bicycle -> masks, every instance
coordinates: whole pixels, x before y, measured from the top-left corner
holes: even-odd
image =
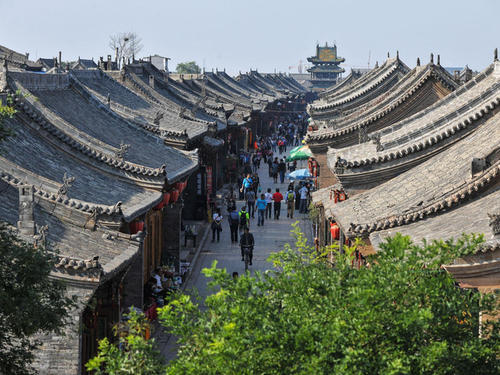
[[[243,251],[245,267],[245,273],[248,269],[248,268],[250,261],[250,256],[252,248],[251,246],[243,246]]]

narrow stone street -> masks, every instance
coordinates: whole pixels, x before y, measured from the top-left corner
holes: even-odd
[[[294,243],[290,232],[293,228],[291,224],[298,221],[302,232],[308,237],[308,243],[312,243],[312,234],[311,223],[307,214],[302,214],[295,212],[293,219],[287,218],[286,205],[283,200],[281,207],[280,220],[269,219],[265,221],[264,226],[257,226],[257,212],[250,224],[250,232],[254,234],[255,242],[253,264],[250,268],[251,273],[257,270],[264,271],[273,267],[267,260],[270,254],[283,249],[284,243]],[[205,268],[210,267],[216,259],[218,268],[225,268],[230,274],[235,271],[240,274],[244,274],[244,264],[241,260],[239,244],[231,244],[229,225],[227,221],[227,212],[225,207],[222,207],[222,214],[224,218],[220,241],[211,242],[212,238],[211,230],[207,237],[189,278],[186,283],[184,290],[188,293],[196,289],[203,301],[211,292],[207,286],[208,280],[201,271]],[[262,162],[259,172],[260,185],[263,192],[271,187],[273,194],[277,187],[284,196],[289,182],[286,178],[284,184],[274,184],[273,179],[268,176],[268,166]],[[160,344],[161,351],[168,361],[174,359],[177,349],[175,339],[171,338]],[[237,200],[238,211],[246,202]]]

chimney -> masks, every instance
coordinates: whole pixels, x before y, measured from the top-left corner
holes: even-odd
[[[115,61],[118,65],[118,61],[119,49],[117,46],[115,49]]]
[[[421,65],[420,58],[417,58],[417,66],[420,66]]]
[[[434,62],[434,56],[432,52],[430,55],[430,63],[433,64]]]
[[[33,215],[34,209],[34,204],[33,185],[20,185],[19,188],[19,220],[17,224],[19,230],[22,235],[31,236],[35,235],[35,224]]]
[[[63,52],[59,51],[59,66],[62,67],[62,53]]]
[[[440,65],[440,54],[438,54],[437,57],[437,65]]]
[[[494,53],[494,61],[498,61],[498,48],[495,48]]]

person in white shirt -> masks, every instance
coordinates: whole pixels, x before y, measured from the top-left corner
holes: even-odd
[[[308,192],[309,192],[306,186],[305,185],[299,190],[300,198],[300,203],[299,212],[302,213],[306,213],[307,211],[307,204]]]
[[[220,209],[216,209],[218,210],[213,214],[213,220],[211,225],[212,233],[212,242],[216,241],[215,240],[215,236],[217,233],[217,242],[221,241],[220,240],[220,233],[222,230],[222,220],[223,218],[221,214]]]
[[[265,192],[266,208],[265,217],[266,219],[270,219],[271,218],[272,208],[272,195],[271,190],[272,189],[268,188],[266,194]]]

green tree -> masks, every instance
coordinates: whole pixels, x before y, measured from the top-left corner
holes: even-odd
[[[33,359],[33,351],[39,343],[32,336],[36,334],[58,332],[68,318],[68,310],[73,306],[74,301],[64,295],[66,288],[61,282],[49,277],[56,260],[54,256],[43,248],[36,248],[18,238],[16,234],[4,224],[0,224],[0,374],[27,374],[34,373],[30,366]]]
[[[478,336],[480,312],[494,314],[497,306],[493,295],[484,295],[457,287],[453,277],[440,267],[453,259],[476,251],[483,238],[475,236],[465,236],[457,241],[437,241],[416,247],[408,238],[399,234],[383,243],[381,252],[369,258],[369,266],[358,268],[352,266],[354,247],[346,249],[344,254],[336,253],[334,265],[324,255],[336,249],[326,248],[324,253],[318,254],[306,242],[301,234],[295,229],[297,240],[295,248],[288,246],[282,251],[271,256],[276,271],[243,275],[235,280],[223,269],[218,269],[215,264],[203,272],[213,280],[211,285],[218,290],[201,302],[186,295],[178,295],[159,312],[161,321],[179,340],[180,347],[177,358],[164,369],[167,374],[471,374],[498,374],[500,370],[499,352],[500,347],[499,326],[495,321],[482,324],[482,338]]]
[[[195,61],[191,61],[189,62],[179,63],[176,68],[176,72],[180,74],[197,74],[201,73],[201,69],[200,68]]]
[[[154,339],[146,340],[145,335],[148,323],[144,315],[132,310],[127,316],[127,323],[124,327],[120,326],[115,327],[115,332],[119,338],[119,347],[109,342],[107,338],[100,341],[99,346],[99,354],[88,362],[86,366],[89,371],[95,371],[95,374],[124,375],[128,374],[141,375],[150,375],[161,374],[164,368],[163,361],[159,353],[154,347]]]

